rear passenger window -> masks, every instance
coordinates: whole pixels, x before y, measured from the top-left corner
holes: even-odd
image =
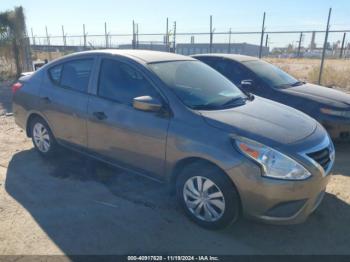
[[[141,96],[157,96],[156,92],[151,85],[148,80],[143,77],[143,75],[132,67],[124,63],[114,60],[108,59],[104,59],[101,66],[99,78],[98,89],[98,95],[101,97],[114,100],[126,104],[132,104],[133,98]]]
[[[59,84],[61,76],[62,69],[62,65],[58,65],[56,66],[52,67],[54,68],[49,69],[49,74],[51,79],[55,84]]]
[[[60,86],[81,92],[87,92],[88,85],[91,73],[93,63],[93,59],[82,59],[78,60],[75,60],[64,63],[51,68],[49,71],[50,79],[56,84]]]

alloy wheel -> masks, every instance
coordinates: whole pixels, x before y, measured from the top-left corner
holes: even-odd
[[[50,149],[50,138],[49,133],[46,127],[42,124],[38,122],[33,126],[33,140],[36,146],[41,152],[45,153],[49,151]]]

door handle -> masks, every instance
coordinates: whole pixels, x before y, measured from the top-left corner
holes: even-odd
[[[51,103],[51,99],[48,97],[41,97],[42,100],[47,103]]]
[[[103,120],[107,118],[107,115],[103,112],[93,112],[94,117],[98,119],[99,120]]]

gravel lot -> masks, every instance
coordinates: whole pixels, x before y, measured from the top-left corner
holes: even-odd
[[[337,157],[333,175],[324,200],[319,208],[304,224],[289,226],[276,226],[260,224],[242,219],[236,224],[222,231],[207,231],[190,222],[182,213],[175,201],[164,186],[141,177],[100,164],[65,150],[55,160],[45,161],[33,150],[31,142],[15,124],[12,116],[5,116],[4,112],[11,112],[10,96],[9,86],[2,85],[0,91],[0,254],[141,254],[294,254],[350,254],[350,150],[350,145],[336,145]]]

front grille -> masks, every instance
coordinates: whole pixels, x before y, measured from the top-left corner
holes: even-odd
[[[306,154],[310,157],[323,167],[324,170],[326,171],[330,164],[331,163],[330,152],[329,148],[328,147],[321,150],[314,152]]]

